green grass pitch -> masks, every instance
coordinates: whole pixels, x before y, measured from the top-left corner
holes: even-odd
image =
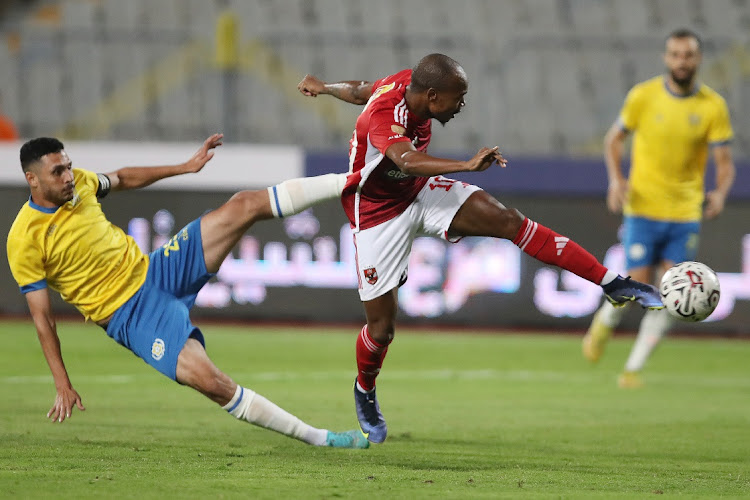
[[[591,367],[580,356],[580,336],[488,334],[400,331],[389,353],[378,385],[380,402],[389,425],[389,440],[368,450],[338,450],[313,447],[235,420],[199,394],[168,380],[108,338],[99,328],[74,322],[58,325],[69,374],[87,409],[61,425],[49,423],[44,417],[54,399],[54,387],[30,321],[0,323],[0,498],[399,498],[709,498],[750,497],[750,342],[721,339],[668,339],[652,359],[640,390],[622,391],[614,383],[633,339],[615,338],[600,365]],[[357,329],[300,329],[276,327],[227,327],[203,324],[210,356],[230,375],[313,425],[339,430],[356,427],[351,391],[355,373],[354,348]]]

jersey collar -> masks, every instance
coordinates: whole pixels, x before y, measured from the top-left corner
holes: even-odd
[[[689,93],[684,95],[677,94],[672,91],[669,86],[667,82],[667,75],[663,79],[663,85],[665,90],[672,96],[679,99],[692,97],[697,94],[700,88],[700,84],[698,82],[694,83],[693,87]]]
[[[33,202],[33,201],[30,195],[29,200],[29,205],[31,208],[44,213],[51,214],[56,212],[60,207],[53,207],[51,208],[43,207]]]

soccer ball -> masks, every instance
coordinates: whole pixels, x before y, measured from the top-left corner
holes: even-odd
[[[667,271],[661,280],[660,289],[661,298],[668,312],[673,316],[685,321],[697,322],[706,319],[717,307],[720,296],[720,284],[716,273],[706,265],[699,262],[687,261],[674,266]]]

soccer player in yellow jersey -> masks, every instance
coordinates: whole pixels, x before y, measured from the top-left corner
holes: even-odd
[[[107,220],[98,201],[110,192],[140,188],[167,177],[199,172],[214,155],[214,149],[222,143],[222,135],[214,134],[184,165],[122,168],[104,175],[74,168],[59,139],[38,137],[23,144],[20,154],[21,165],[31,191],[30,199],[21,209],[10,230],[7,245],[10,268],[27,302],[58,393],[47,417],[59,423],[70,417],[74,406],[84,410],[81,398],[72,384],[64,364],[48,291],[55,290],[86,317],[101,326],[108,335],[166,376],[207,396],[235,417],[317,446],[367,448],[368,442],[359,430],[336,433],[310,426],[249,389],[240,386],[215,366],[205,353],[203,333],[190,322],[189,312],[201,287],[215,274],[230,250],[255,221],[295,214],[318,202],[340,197],[346,177],[343,173],[289,180],[265,190],[238,192],[218,209],[208,212],[179,231],[167,244],[146,256],[141,252],[133,239]]]
[[[624,212],[623,239],[627,271],[637,281],[658,283],[665,271],[676,263],[695,259],[701,218],[713,218],[721,213],[735,176],[735,170],[729,145],[733,135],[726,102],[719,94],[696,79],[701,57],[701,41],[693,31],[681,29],[673,32],[666,39],[664,58],[667,74],[636,84],[628,94],[618,120],[605,137],[605,159],[609,180],[607,203],[612,212]],[[647,311],[641,322],[637,338],[618,383],[621,387],[634,388],[642,385],[639,373],[653,350],[669,329],[671,321],[666,310]],[[605,303],[597,312],[583,342],[583,353],[590,361],[597,361],[603,353],[606,343],[621,319],[624,310]],[[634,133],[629,180],[624,177],[621,167],[623,144],[629,132]],[[710,149],[716,168],[716,188],[704,195],[704,175]]]

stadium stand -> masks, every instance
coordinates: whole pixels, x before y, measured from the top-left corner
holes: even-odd
[[[0,46],[1,81],[7,112],[16,117],[23,135],[55,134],[74,139],[121,139],[190,140],[204,131],[221,128],[237,141],[272,143],[294,143],[310,149],[339,149],[348,139],[358,109],[340,105],[308,106],[295,93],[296,82],[307,72],[329,79],[373,79],[412,65],[424,54],[435,51],[451,54],[465,66],[472,82],[468,107],[448,133],[437,129],[441,149],[463,151],[497,140],[514,153],[547,153],[590,154],[598,152],[602,135],[615,116],[627,87],[662,71],[658,55],[665,33],[676,26],[691,26],[706,36],[703,78],[725,96],[733,110],[750,101],[750,0],[507,0],[468,0],[462,3],[445,0],[382,1],[375,4],[361,0],[130,0],[42,0],[9,3],[0,22],[4,41]],[[231,11],[237,24],[239,55],[235,66],[223,69],[215,61],[218,15]],[[750,115],[734,112],[738,156],[750,156]]]

